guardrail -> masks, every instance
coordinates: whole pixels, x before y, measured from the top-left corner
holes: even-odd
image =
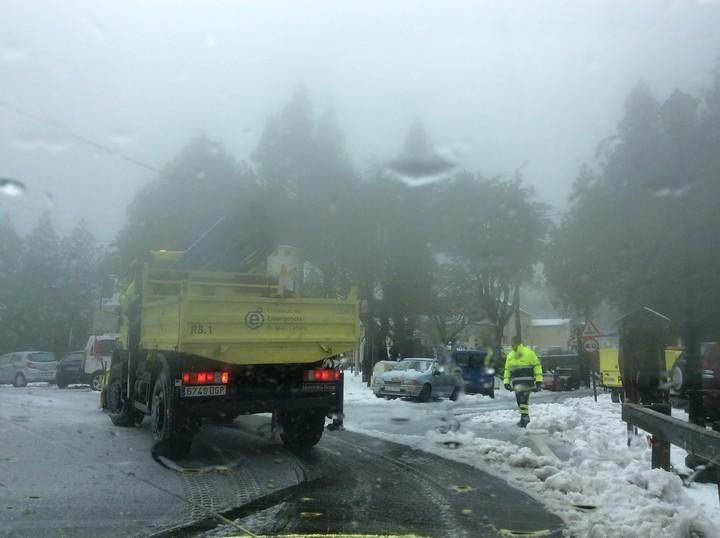
[[[652,468],[670,469],[670,444],[678,446],[715,467],[718,486],[718,494],[720,500],[720,432],[709,429],[671,417],[669,404],[654,404],[647,406],[629,403],[625,403],[622,407],[622,418],[628,425],[628,432],[634,426],[643,430],[652,435],[652,451],[651,464]]]

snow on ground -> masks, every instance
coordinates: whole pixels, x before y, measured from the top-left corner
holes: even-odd
[[[631,447],[627,446],[626,424],[620,418],[620,406],[611,402],[608,395],[602,394],[595,403],[592,397],[568,398],[558,403],[531,403],[531,423],[524,432],[515,425],[519,417],[510,393],[500,390],[495,401],[483,396],[465,396],[458,402],[445,401],[423,404],[399,400],[380,400],[354,376],[346,376],[346,428],[414,447],[446,458],[465,463],[505,479],[512,485],[522,489],[542,502],[553,512],[563,518],[571,535],[595,538],[662,536],[673,537],[720,536],[720,508],[716,485],[694,483],[687,489],[676,474],[650,468],[650,451],[645,435],[635,437]],[[684,452],[673,446],[672,461],[676,469],[684,472]],[[533,450],[526,441],[532,441],[543,450]]]

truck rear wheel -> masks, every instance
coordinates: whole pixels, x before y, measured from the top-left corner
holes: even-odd
[[[113,359],[108,381],[108,385],[104,389],[105,401],[111,420],[114,425],[122,427],[130,427],[139,423],[143,419],[143,414],[132,406],[132,402],[128,401],[125,394],[124,395],[127,379],[127,358],[118,353],[113,353]]]
[[[153,387],[151,405],[151,427],[155,444],[153,450],[172,457],[182,457],[188,454],[192,445],[193,432],[189,425],[188,420],[178,415],[170,377],[166,371],[162,370],[157,377]]]
[[[285,411],[279,414],[279,420],[283,430],[281,437],[285,447],[292,450],[305,450],[313,447],[319,442],[322,436],[325,424],[325,410],[306,410],[302,411]]]

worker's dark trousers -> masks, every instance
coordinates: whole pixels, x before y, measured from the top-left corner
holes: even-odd
[[[529,406],[530,390],[521,390],[523,391],[516,390],[515,393],[516,399],[520,412],[521,416],[529,416]]]

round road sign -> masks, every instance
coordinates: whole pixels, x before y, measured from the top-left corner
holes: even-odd
[[[589,352],[594,352],[598,351],[599,347],[598,341],[595,339],[588,339],[583,342],[583,347],[584,351]]]

